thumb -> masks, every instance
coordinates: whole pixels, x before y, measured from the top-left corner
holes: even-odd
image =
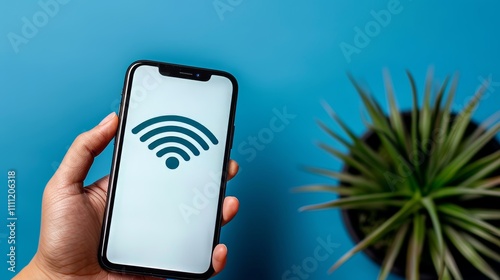
[[[65,156],[58,169],[51,180],[51,184],[58,188],[66,188],[70,194],[78,194],[83,191],[82,186],[83,182],[92,164],[95,157],[100,154],[113,138],[117,129],[118,119],[115,113],[113,112],[103,119],[97,126],[90,130],[81,134],[75,139]]]

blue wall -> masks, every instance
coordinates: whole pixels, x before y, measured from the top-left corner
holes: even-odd
[[[326,100],[359,134],[363,132],[359,100],[345,73],[350,72],[371,86],[376,97],[383,101],[382,68],[391,70],[400,105],[406,108],[410,107],[409,88],[404,69],[414,72],[421,89],[428,67],[434,66],[436,78],[441,81],[449,74],[459,71],[461,81],[454,108],[460,109],[483,80],[491,80],[489,91],[475,116],[475,120],[483,120],[500,109],[500,41],[498,35],[500,3],[490,0],[475,4],[469,1],[391,0],[367,1],[269,1],[257,0],[173,1],[163,0],[107,2],[99,1],[63,1],[48,15],[39,4],[52,1],[5,1],[0,9],[0,177],[6,178],[7,169],[15,169],[18,174],[18,210],[17,246],[18,266],[26,265],[37,248],[42,191],[73,139],[80,133],[90,128],[117,106],[126,67],[136,59],[151,59],[225,70],[234,74],[241,84],[232,157],[241,164],[240,175],[229,184],[228,194],[240,197],[241,209],[236,219],[223,229],[222,240],[230,249],[227,269],[216,279],[279,279],[294,266],[308,265],[307,279],[375,279],[379,268],[362,254],[358,255],[329,277],[326,272],[332,263],[353,245],[341,222],[338,210],[298,213],[299,206],[330,199],[325,195],[293,194],[289,189],[299,185],[329,181],[300,171],[300,166],[311,165],[339,169],[341,164],[314,146],[317,141],[333,142],[315,125],[316,118],[331,124],[319,101]],[[266,130],[277,111],[291,114],[283,131],[277,131],[258,149],[250,150],[248,139]],[[109,169],[112,150],[108,148],[97,159],[87,179],[91,182],[105,175]],[[334,241],[336,248],[316,267],[310,267],[316,247],[321,245],[318,239]],[[6,226],[0,228],[0,279],[13,276],[7,269]],[[0,221],[6,222],[7,180],[0,180]]]

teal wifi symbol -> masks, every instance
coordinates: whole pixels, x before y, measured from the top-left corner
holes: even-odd
[[[165,164],[170,169],[176,169],[180,163],[178,157],[182,157],[185,161],[189,161],[191,157],[187,150],[188,150],[195,156],[200,155],[200,151],[192,141],[198,143],[206,152],[209,148],[209,145],[198,133],[191,129],[181,126],[175,124],[178,123],[182,123],[195,128],[206,136],[214,145],[218,145],[218,140],[210,130],[200,123],[192,119],[186,117],[175,115],[166,115],[152,118],[143,122],[132,129],[132,134],[137,134],[155,124],[163,122],[168,122],[168,124],[163,126],[157,127],[146,132],[140,138],[140,142],[146,142],[151,138],[162,133],[175,132],[182,136],[175,136],[169,135],[157,139],[148,145],[149,150],[153,150],[161,145],[164,145],[155,154],[160,158],[168,154]],[[171,145],[175,143],[180,146]]]

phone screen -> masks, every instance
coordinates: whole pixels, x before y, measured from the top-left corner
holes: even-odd
[[[106,260],[114,264],[199,274],[210,269],[214,240],[218,238],[217,220],[220,212],[220,203],[225,185],[223,174],[230,147],[233,114],[234,82],[226,76],[205,73],[208,80],[170,76],[160,73],[158,65],[146,65],[132,66],[128,73],[129,85],[124,101],[126,105],[121,109],[120,142],[115,143],[121,147],[115,151],[112,205],[109,209],[105,253]],[[186,75],[200,75],[194,72]]]

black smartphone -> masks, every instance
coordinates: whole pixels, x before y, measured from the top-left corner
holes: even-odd
[[[104,217],[98,258],[102,267],[111,271],[168,278],[189,279],[206,279],[212,275],[212,253],[219,240],[222,217],[222,204],[224,199],[228,164],[233,135],[236,103],[238,88],[236,79],[227,72],[152,61],[137,61],[128,68],[119,113],[119,126],[116,136],[107,200],[107,206]]]

